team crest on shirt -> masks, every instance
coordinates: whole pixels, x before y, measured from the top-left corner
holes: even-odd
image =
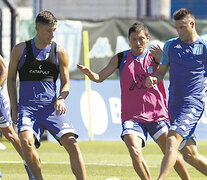
[[[153,66],[148,66],[147,68],[147,72],[150,74],[154,73],[153,72]]]
[[[203,53],[203,44],[195,44],[193,50],[193,54],[198,55],[204,54]]]

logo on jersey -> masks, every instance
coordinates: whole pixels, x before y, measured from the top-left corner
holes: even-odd
[[[180,44],[176,44],[178,45],[174,46],[174,48],[181,49],[182,49],[181,45]]]
[[[32,74],[46,74],[46,75],[50,73],[49,71],[43,71],[42,69],[42,65],[39,65],[38,69],[34,70],[29,70],[29,73]]]
[[[138,74],[135,75],[135,80],[133,80],[131,87],[130,86],[129,90],[134,90],[135,88],[140,89],[146,89],[145,83],[146,77],[143,73],[141,76]]]
[[[204,54],[203,53],[203,44],[195,44],[193,50],[193,54],[198,55]]]
[[[147,72],[150,74],[154,73],[153,72],[153,66],[148,66],[147,68]]]

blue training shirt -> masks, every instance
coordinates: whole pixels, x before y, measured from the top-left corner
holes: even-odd
[[[204,92],[206,88],[206,83],[207,48],[207,42],[203,39],[199,37],[196,41],[190,44],[184,43],[178,38],[174,38],[167,41],[164,46],[163,51],[161,62],[162,65],[170,65],[170,71],[169,69],[170,77],[170,85],[169,89],[170,97],[172,101],[183,100],[189,97],[194,97],[200,100],[205,96]]]
[[[37,81],[33,80],[35,81],[20,81],[19,98],[19,104],[26,105],[36,105],[40,104],[45,105],[53,104],[56,99],[56,84],[55,82],[45,81]],[[39,61],[45,61],[48,57],[50,53],[51,49],[51,45],[49,45],[44,49],[38,49],[35,45],[34,40],[33,38],[31,42],[32,46],[32,49],[34,57]],[[26,60],[26,45],[22,55],[22,56],[18,65],[18,70],[22,67]],[[58,60],[56,55],[55,59],[57,67],[58,67]]]

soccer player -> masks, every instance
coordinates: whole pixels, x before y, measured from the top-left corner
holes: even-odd
[[[58,45],[53,40],[57,24],[57,20],[51,12],[47,11],[42,11],[37,15],[35,23],[36,27],[36,34],[34,38],[26,42],[22,42],[18,44],[13,48],[9,65],[8,82],[8,91],[11,103],[12,119],[16,124],[18,118],[18,131],[23,150],[24,157],[30,169],[36,180],[42,180],[41,165],[38,155],[34,146],[39,147],[44,130],[48,130],[65,149],[68,152],[70,159],[72,171],[76,177],[77,180],[86,180],[86,172],[84,162],[78,145],[76,139],[78,136],[70,121],[66,116],[66,107],[64,101],[69,93],[69,73],[68,69],[69,61],[68,54],[65,49]],[[60,95],[56,97],[56,81],[60,73],[61,84],[60,91]],[[19,73],[20,84],[19,91],[19,102],[17,105],[17,86],[16,88],[17,70]]]
[[[206,95],[206,84],[207,50],[207,42],[199,36],[196,31],[194,15],[189,10],[182,8],[175,12],[174,13],[174,23],[179,37],[168,40],[164,46],[161,64],[156,72],[153,76],[147,78],[146,83],[147,88],[161,82],[169,67],[170,78],[169,97],[169,116],[171,125],[167,139],[167,145],[165,154],[162,163],[159,179],[166,179],[175,163],[178,153],[179,146],[183,155],[184,160],[193,166],[198,170],[205,175],[207,175],[207,159],[198,153],[196,145],[196,140],[194,134],[195,129],[198,122],[201,117],[204,110],[204,104],[203,99]]]
[[[7,74],[8,74],[6,66],[4,63],[3,57],[0,54],[0,103],[0,129],[3,134],[12,144],[21,157],[23,159],[24,159],[23,156],[21,144],[17,134],[16,133],[12,126],[13,122],[12,122],[10,113],[9,106],[3,94],[2,87],[3,84],[7,78]],[[34,180],[34,178],[31,173],[25,161],[24,160],[24,165],[27,172],[30,180]]]
[[[98,82],[102,82],[114,72],[118,67],[120,73],[121,95],[121,101],[122,107],[121,111],[122,127],[122,132],[121,137],[125,143],[129,151],[135,171],[139,175],[141,179],[151,179],[150,171],[142,155],[142,149],[146,144],[148,132],[150,135],[159,146],[163,152],[165,152],[166,140],[169,123],[166,99],[166,95],[163,81],[156,85],[151,89],[146,88],[145,83],[146,77],[154,74],[159,64],[161,58],[162,50],[159,48],[152,47],[151,52],[146,48],[150,37],[147,27],[142,23],[135,23],[129,28],[128,35],[129,41],[131,45],[131,49],[119,53],[112,57],[108,65],[97,74],[86,67],[78,64],[77,67],[93,81]],[[189,175],[184,164],[182,157],[178,157],[175,167],[176,170],[182,179],[189,179]]]

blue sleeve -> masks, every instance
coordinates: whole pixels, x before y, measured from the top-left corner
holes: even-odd
[[[206,54],[205,54],[207,58],[207,42],[205,39],[201,38],[201,42],[203,43],[205,48],[205,52]]]
[[[160,64],[165,65],[169,65],[170,61],[169,60],[169,54],[168,56],[169,47],[171,43],[171,41],[167,41],[164,46],[163,49],[162,57],[160,63]]]

